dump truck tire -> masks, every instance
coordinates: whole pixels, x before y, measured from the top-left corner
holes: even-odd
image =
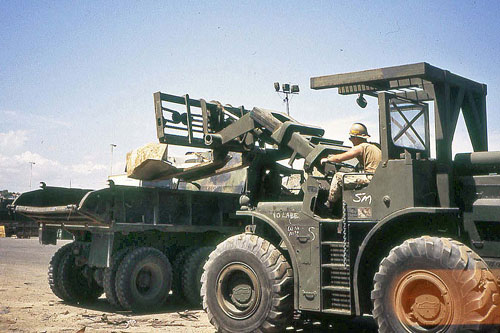
[[[104,272],[103,284],[105,295],[106,293],[106,298],[110,304],[116,307],[121,308],[117,295],[115,287],[116,275],[118,268],[121,263],[123,259],[131,250],[131,248],[125,248],[116,252],[112,257],[110,267],[106,268]]]
[[[483,260],[473,251],[462,243],[449,239],[424,236],[416,239],[410,239],[392,249],[387,257],[382,260],[379,270],[374,277],[374,289],[371,294],[374,307],[373,314],[381,332],[497,332],[500,321],[500,299],[499,288],[493,275]]]
[[[183,270],[185,263],[186,257],[191,253],[197,249],[193,247],[189,247],[180,251],[176,256],[173,262],[172,267],[173,271],[172,276],[172,293],[176,300],[181,301],[185,300],[185,296],[182,290],[182,276]]]
[[[209,255],[214,249],[213,247],[202,247],[189,254],[186,258],[182,271],[182,291],[185,298],[190,305],[196,306],[200,306],[202,301],[200,293],[201,289],[201,278],[203,271],[203,267],[207,260]]]
[[[62,295],[62,299],[68,302],[87,302],[96,300],[103,292],[103,290],[92,277],[88,278],[82,273],[86,265],[81,266],[77,266],[75,261],[76,257],[71,250],[65,253],[60,262],[58,270],[58,279],[57,283]]]
[[[259,236],[248,234],[241,234],[232,237],[221,243],[210,255],[204,267],[201,292],[204,309],[207,313],[209,320],[219,332],[272,332],[283,331],[291,321],[293,312],[293,272],[286,258],[271,244]]]
[[[115,287],[119,302],[124,309],[136,311],[150,310],[165,303],[165,301],[171,288],[172,274],[172,270],[171,265],[167,257],[160,251],[154,248],[146,247],[141,247],[133,250],[124,257],[117,271],[116,278]]]
[[[50,288],[55,295],[60,298],[64,300],[62,292],[59,287],[57,281],[58,283],[58,273],[59,265],[63,256],[67,253],[71,251],[74,243],[68,243],[63,246],[56,251],[54,255],[53,255],[49,264],[48,273],[48,281]]]

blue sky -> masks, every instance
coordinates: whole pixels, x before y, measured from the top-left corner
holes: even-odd
[[[257,106],[284,111],[284,105],[273,89],[274,81],[300,84],[301,92],[290,101],[291,115],[300,121],[325,127],[328,137],[345,140],[349,125],[354,121],[363,121],[373,128],[377,122],[376,101],[370,100],[366,110],[358,109],[353,98],[339,96],[335,90],[314,91],[309,88],[309,77],[424,61],[488,85],[487,105],[490,135],[490,150],[500,150],[500,72],[499,1],[421,1],[415,2],[351,1],[226,2],[112,1],[0,1],[0,190],[25,191],[29,189],[30,161],[35,162],[32,179],[33,187],[41,180],[53,186],[102,187],[110,170],[110,143],[116,143],[113,171],[123,170],[126,152],[156,140],[152,94],[156,91],[220,101],[249,108]],[[456,152],[471,150],[461,124],[454,145]]]

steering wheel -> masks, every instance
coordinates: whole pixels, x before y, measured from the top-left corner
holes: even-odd
[[[332,176],[338,171],[342,168],[345,168],[350,170],[346,172],[353,172],[357,169],[355,167],[349,164],[341,162],[333,163],[335,162],[326,162],[324,166],[324,172],[326,176]]]

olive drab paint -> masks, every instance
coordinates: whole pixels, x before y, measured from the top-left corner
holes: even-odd
[[[488,316],[478,312],[479,325],[500,325],[499,303],[500,255],[500,152],[488,152],[486,113],[486,85],[479,83],[425,63],[406,65],[311,78],[311,89],[337,88],[339,94],[366,96],[378,103],[381,162],[372,174],[360,173],[350,164],[320,165],[321,158],[349,150],[341,141],[324,138],[324,129],[301,123],[283,113],[256,107],[250,109],[158,92],[154,94],[157,135],[160,144],[177,145],[211,150],[211,157],[193,167],[170,168],[152,179],[178,178],[192,184],[198,191],[111,187],[101,191],[78,193],[63,189],[52,190],[54,206],[34,207],[36,199],[45,193],[35,191],[22,194],[14,204],[15,211],[39,219],[43,226],[41,236],[43,242],[51,241],[50,228],[63,224],[56,216],[81,216],[75,230],[84,230],[84,241],[91,241],[89,264],[97,268],[107,266],[116,248],[132,243],[162,245],[173,261],[178,250],[201,241],[206,246],[218,245],[234,233],[251,234],[273,244],[284,254],[293,272],[293,293],[290,308],[297,316],[313,314],[325,320],[333,319],[332,315],[355,316],[370,314],[388,292],[394,295],[407,295],[406,286],[414,284],[401,282],[398,276],[406,276],[420,286],[425,279],[437,288],[459,294],[446,282],[449,276],[447,270],[427,268],[428,261],[408,272],[394,271],[389,277],[380,273],[391,268],[387,258],[400,249],[412,248],[441,247],[479,264],[470,269],[485,275],[476,285],[488,285],[488,291],[476,290],[486,300]],[[398,299],[394,304],[411,304],[377,309],[373,314],[383,333],[401,325],[412,331],[412,325],[440,327],[445,331],[450,327],[467,328],[470,323],[459,304],[469,300],[457,299],[456,308],[444,307],[442,311],[433,306],[437,299],[424,291],[409,300]],[[265,332],[270,316],[260,323],[252,315],[230,318],[216,308],[243,307],[242,300],[222,299],[221,303],[211,301],[203,306],[220,329],[231,321],[250,323]],[[343,189],[342,200],[330,208],[324,207],[332,177],[339,171],[345,175],[369,175],[372,181]],[[465,119],[474,152],[452,156],[451,145],[460,111]],[[242,191],[237,194],[215,192],[226,181]],[[96,217],[88,212],[104,203],[116,203]],[[436,156],[431,156],[431,125],[436,137]],[[277,161],[287,161],[290,167],[297,160],[303,160],[303,169],[293,169]],[[385,283],[402,287],[401,291],[376,289]],[[120,209],[128,205],[141,209],[134,216]],[[215,266],[205,265],[206,276],[216,277]],[[426,260],[432,261],[441,252],[428,250]],[[228,172],[242,172],[235,181],[228,178]],[[293,189],[286,186],[291,178],[300,180]],[[71,220],[63,222],[68,230],[73,227]],[[249,293],[253,290],[250,284],[241,287]],[[430,117],[429,102],[434,108],[434,117]],[[432,308],[419,310],[427,302]],[[356,128],[357,135],[367,134]],[[249,279],[259,279],[253,272]]]

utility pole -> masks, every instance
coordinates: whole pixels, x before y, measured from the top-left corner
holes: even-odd
[[[31,191],[32,185],[32,173],[33,165],[37,163],[34,162],[29,162],[30,166],[30,176],[29,187]]]
[[[114,149],[117,145],[112,143],[110,144],[111,150],[111,154],[110,171],[110,176],[112,176],[113,172],[113,153]]]
[[[280,89],[280,83],[275,81],[274,86],[275,90],[281,98],[283,98],[283,101],[286,105],[286,109],[287,115],[290,115],[289,110],[289,95],[292,94],[298,94],[299,92],[299,86],[297,85],[292,85],[288,83],[283,83]],[[284,98],[279,93],[283,93],[285,97]]]

